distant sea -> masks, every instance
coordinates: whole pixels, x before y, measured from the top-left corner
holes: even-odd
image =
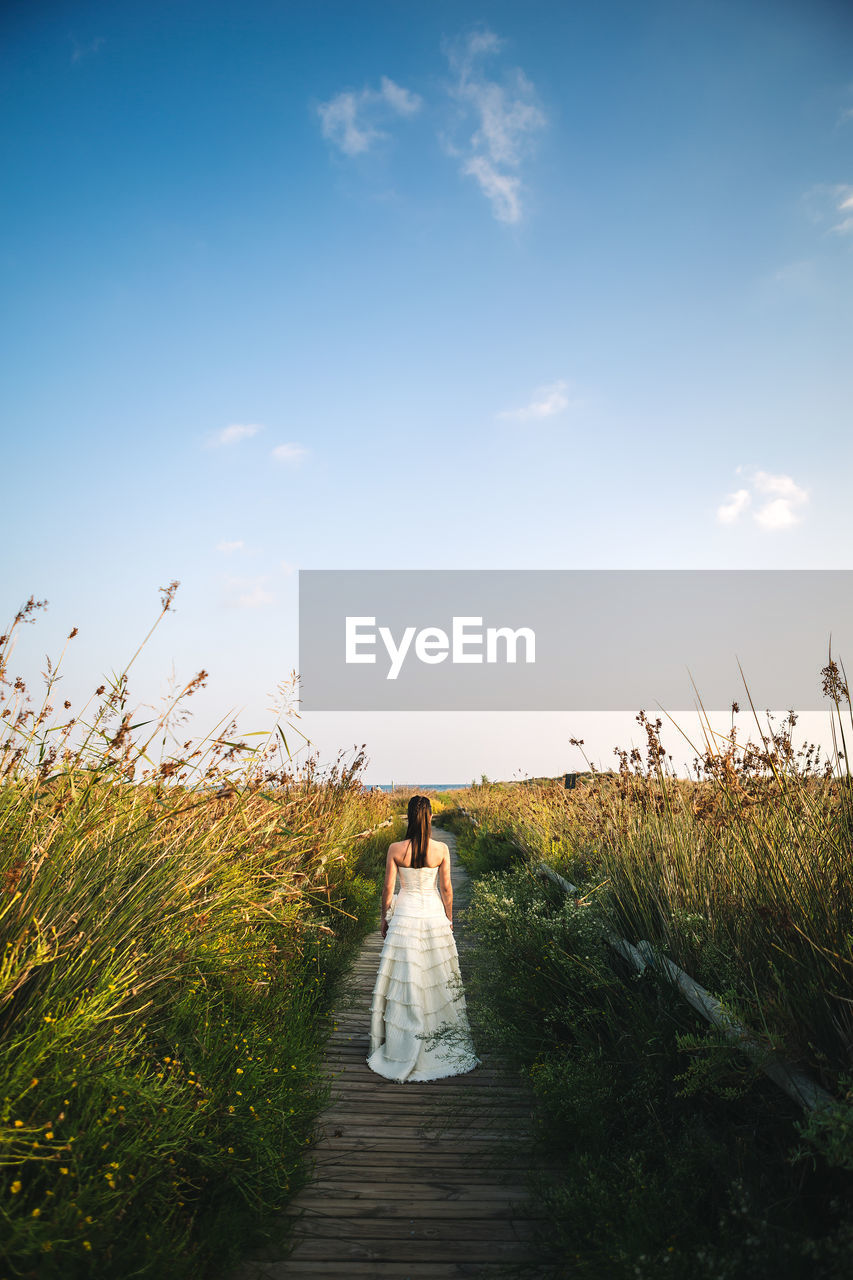
[[[427,784],[422,782],[417,784],[405,783],[391,783],[377,784],[379,783],[365,784],[369,787],[372,786],[384,791],[390,791],[397,787],[403,787],[407,789],[411,787],[416,787],[424,791],[432,790],[437,791],[447,791],[461,789],[470,786],[470,783],[455,783]]]

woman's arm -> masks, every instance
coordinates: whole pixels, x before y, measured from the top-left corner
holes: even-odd
[[[445,844],[445,856],[439,867],[439,890],[445,908],[445,912],[452,928],[452,915],[453,891],[451,878],[449,850]]]
[[[397,865],[392,852],[395,845],[391,844],[389,848],[386,860],[386,871],[382,894],[381,917],[381,934],[384,939],[388,930],[387,913],[394,891],[397,874]]]

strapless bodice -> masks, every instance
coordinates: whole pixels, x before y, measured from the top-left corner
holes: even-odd
[[[401,884],[395,911],[410,914],[433,914],[444,913],[444,907],[437,889],[437,879],[438,867],[422,867],[400,866],[398,870]]]

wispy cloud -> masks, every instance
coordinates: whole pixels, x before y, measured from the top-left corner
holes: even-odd
[[[216,549],[221,552],[229,554],[245,549],[245,543],[241,540],[230,541],[224,540],[217,544]]]
[[[274,596],[266,587],[268,579],[265,575],[253,578],[245,577],[234,577],[227,580],[227,597],[226,602],[231,608],[250,610],[264,607],[274,603]]]
[[[304,447],[296,443],[291,442],[279,445],[273,448],[270,455],[275,461],[283,463],[294,463],[298,462],[307,454],[308,450]]]
[[[534,135],[546,125],[546,117],[538,103],[533,85],[520,68],[508,71],[501,82],[487,77],[482,66],[484,60],[499,54],[505,42],[488,29],[483,29],[447,48],[446,52],[455,80],[450,90],[468,122],[473,118],[475,128],[462,147],[446,141],[447,150],[459,159],[462,173],[475,179],[489,202],[496,220],[512,224],[522,219],[522,185],[518,170],[530,153]]]
[[[71,62],[75,64],[88,57],[94,56],[105,43],[105,37],[96,37],[87,43],[82,44],[77,41],[75,37],[71,36],[72,45]]]
[[[803,511],[809,500],[809,494],[788,475],[756,470],[748,481],[750,487],[739,489],[717,508],[717,521],[723,524],[735,524],[749,511],[754,523],[766,531],[773,532],[790,528],[800,523],[803,517]],[[737,472],[742,473],[744,469],[738,466]]]
[[[564,380],[558,380],[553,383],[539,388],[535,391],[530,402],[525,406],[500,412],[497,417],[521,421],[527,421],[547,418],[561,413],[569,407],[568,383]]]
[[[824,234],[853,235],[853,183],[836,183],[834,184],[818,184],[805,191],[802,197],[802,204],[807,217],[817,226],[824,228]]]
[[[730,495],[726,501],[717,508],[717,518],[720,523],[727,524],[734,524],[746,510],[750,504],[751,498],[749,491],[745,489],[739,489]]]
[[[214,435],[209,442],[212,446],[216,447],[233,445],[245,439],[251,438],[264,429],[260,424],[232,424],[223,428]]]
[[[806,295],[816,295],[820,289],[820,278],[817,261],[813,258],[790,261],[781,266],[764,279],[764,283],[787,293]]]
[[[365,88],[357,92],[345,90],[317,107],[323,136],[350,157],[366,152],[377,142],[387,137],[387,133],[377,126],[378,122],[391,116],[410,117],[416,114],[422,106],[422,98],[383,75],[378,90]]]
[[[840,185],[835,189],[836,207],[836,216],[841,218],[830,230],[843,234],[853,233],[853,186],[847,185]]]

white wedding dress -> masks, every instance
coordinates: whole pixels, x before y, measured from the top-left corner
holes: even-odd
[[[366,1063],[377,1074],[398,1082],[434,1080],[468,1072],[481,1063],[474,1053],[454,936],[437,887],[438,867],[398,868],[401,884],[384,942],[371,1007],[370,1052]]]

